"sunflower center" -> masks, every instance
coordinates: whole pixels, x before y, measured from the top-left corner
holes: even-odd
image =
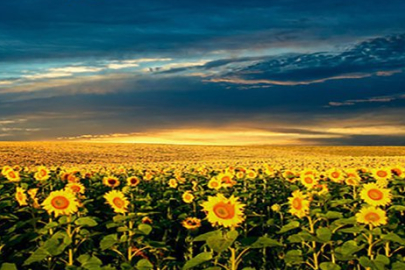
[[[110,185],[115,185],[116,184],[116,180],[114,179],[109,179],[108,182]]]
[[[310,177],[305,177],[304,181],[306,182],[304,183],[312,184],[313,183],[313,179]]]
[[[395,174],[399,176],[400,174],[401,176],[402,172],[399,168],[396,168],[392,170]]]
[[[386,177],[388,175],[387,172],[383,171],[378,171],[377,174],[379,177]]]
[[[222,178],[222,181],[226,183],[232,182],[231,181],[231,180],[229,176],[226,176]]]
[[[9,175],[11,178],[15,178],[16,176],[14,172],[12,170],[10,173],[9,171]]]
[[[337,172],[334,172],[330,175],[334,178],[337,178],[341,175]]]
[[[137,180],[136,178],[132,178],[131,181],[131,182],[132,185],[136,185],[138,181]]]
[[[70,187],[72,191],[76,193],[80,192],[80,190],[81,190],[79,186],[75,185],[74,185]]]
[[[18,200],[22,201],[23,199],[23,194],[20,192],[17,193]]]
[[[373,212],[369,212],[371,213],[367,213],[365,216],[365,219],[366,221],[375,222],[379,220],[380,220],[380,216],[377,213]]]
[[[293,208],[297,210],[299,210],[303,207],[302,204],[302,200],[299,198],[295,198],[292,203]]]
[[[62,196],[56,196],[51,200],[51,204],[54,208],[59,209],[66,209],[68,208],[70,203],[69,201],[66,197]]]
[[[235,206],[228,203],[220,202],[214,206],[213,209],[213,210],[217,217],[221,218],[222,219],[232,219],[235,215]]]
[[[218,185],[218,183],[214,181],[214,182],[211,183],[212,188],[213,187],[217,187]]]
[[[367,194],[368,194],[369,198],[371,198],[373,200],[381,200],[383,198],[383,194],[380,190],[376,189],[370,189]]]
[[[117,197],[116,196],[113,200],[114,205],[118,208],[123,208],[125,204],[124,200],[120,199],[122,198]]]
[[[41,170],[40,172],[40,176],[43,177],[47,175],[47,172],[45,170]]]

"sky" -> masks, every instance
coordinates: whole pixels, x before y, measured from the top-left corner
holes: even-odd
[[[247,144],[292,145],[405,145],[405,0],[382,1],[286,0],[273,1],[265,0],[234,1],[226,0],[189,1],[65,0],[21,0],[0,2],[0,141],[80,141],[103,142],[236,145]]]

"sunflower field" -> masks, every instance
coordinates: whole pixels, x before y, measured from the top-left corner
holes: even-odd
[[[0,177],[0,269],[64,269],[111,270],[185,269],[228,270],[311,269],[334,270],[344,269],[405,270],[405,168],[401,165],[392,166],[373,159],[365,166],[354,165],[353,161],[330,163],[295,164],[291,161],[276,164],[260,161],[230,165],[225,162],[197,163],[157,163],[152,165],[126,166],[84,166],[80,167],[56,166],[2,166]]]

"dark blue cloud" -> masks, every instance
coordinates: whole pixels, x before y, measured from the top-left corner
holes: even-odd
[[[273,1],[162,1],[92,0],[70,1],[40,0],[34,1],[22,0],[18,1],[1,1],[0,7],[0,140],[23,139],[51,139],[88,134],[99,134],[145,132],[167,128],[196,127],[218,128],[230,125],[288,134],[319,135],[337,135],[335,131],[327,131],[332,127],[349,128],[376,126],[404,127],[405,99],[401,98],[404,91],[405,35],[405,1],[301,1],[295,0]],[[330,144],[405,144],[402,134],[382,135],[374,134],[363,136],[349,133],[342,137],[319,139],[302,139],[303,142]],[[107,68],[111,61],[146,58],[172,58],[173,69],[163,67],[170,62],[143,63],[138,69],[118,70]],[[101,67],[99,72],[80,72],[60,77],[40,77],[56,68],[81,67]],[[383,102],[371,102],[382,97],[389,97]],[[230,83],[233,78],[247,81]],[[192,67],[181,63],[199,63]],[[210,59],[204,64],[200,63],[200,59]],[[27,75],[36,76],[40,79],[30,79]],[[100,77],[92,81],[92,75]]]
[[[380,35],[389,32],[404,30],[405,20],[401,12],[405,7],[404,1],[381,2],[377,1],[353,1],[343,4],[333,1],[237,1],[150,1],[146,2],[121,0],[115,1],[57,1],[43,0],[33,1],[24,0],[18,1],[1,1],[0,6],[0,58],[5,60],[77,57],[124,57],[128,55],[147,55],[151,54],[172,55],[203,54],[211,51],[293,46],[291,43],[304,46],[322,43],[339,44],[343,41],[356,40],[372,35]]]

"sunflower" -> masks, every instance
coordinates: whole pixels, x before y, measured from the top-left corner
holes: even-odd
[[[195,197],[194,196],[191,192],[192,191],[187,191],[183,193],[182,198],[184,202],[190,204],[188,203],[192,203]]]
[[[11,169],[4,172],[6,173],[5,175],[7,179],[11,182],[17,182],[21,180],[19,173],[20,172],[13,171],[15,170]]]
[[[34,174],[34,178],[39,181],[45,181],[49,179],[50,177],[49,173],[50,173],[49,169],[48,169],[44,166],[40,166],[37,168],[37,172]]]
[[[392,166],[391,168],[391,172],[395,175],[401,178],[405,178],[405,169],[404,167],[400,165],[395,165],[397,166]]]
[[[24,206],[27,205],[27,195],[25,194],[25,190],[23,188],[17,187],[16,190],[15,197],[20,206]]]
[[[255,179],[257,176],[257,172],[253,170],[250,169],[246,171],[246,178],[251,179]]]
[[[237,179],[241,179],[245,176],[245,172],[243,171],[237,171],[235,175]]]
[[[83,184],[79,183],[78,183],[71,182],[67,184],[65,188],[70,191],[74,193],[78,193],[83,194],[85,192],[85,188]]]
[[[382,206],[387,205],[391,203],[392,194],[390,189],[382,188],[377,185],[377,184],[373,183],[370,183],[363,185],[363,189],[360,193],[360,197],[368,204],[374,206]]]
[[[177,188],[178,184],[177,180],[172,178],[172,179],[169,180],[169,183],[168,183],[171,188]]]
[[[188,217],[181,223],[184,228],[191,230],[197,229],[197,228],[201,227],[201,220],[197,218],[192,218]]]
[[[315,186],[317,185],[319,180],[315,178],[316,177],[312,174],[301,174],[300,177],[301,182],[306,188],[311,189]]]
[[[4,166],[2,169],[1,174],[5,176],[6,176],[8,171],[11,170],[13,170],[13,168],[9,166]]]
[[[28,195],[29,195],[33,202],[33,207],[37,209],[41,208],[40,207],[40,203],[39,205],[38,198],[36,197],[37,191],[38,193],[38,188],[32,188],[27,191]]]
[[[43,208],[50,214],[53,212],[55,216],[56,217],[60,215],[69,215],[74,213],[78,211],[78,202],[75,196],[72,192],[63,190],[58,190],[60,191],[55,191],[51,192],[49,196],[46,198],[42,204]]]
[[[120,185],[120,182],[118,178],[113,176],[107,176],[109,177],[104,177],[103,180],[103,184],[110,187],[114,188]]]
[[[382,180],[384,181],[389,179],[392,178],[392,173],[390,169],[385,167],[383,168],[373,169],[372,171],[372,175],[378,182],[378,180]]]
[[[243,222],[245,218],[243,212],[245,205],[239,202],[237,197],[231,196],[228,200],[223,194],[218,194],[215,196],[209,196],[207,201],[203,202],[201,205],[206,213],[208,220],[213,226],[218,225],[226,227],[235,227],[239,225],[239,223]]]
[[[356,218],[357,222],[365,224],[370,224],[374,226],[378,226],[387,224],[387,219],[386,212],[383,210],[379,208],[372,206],[368,206],[370,207],[364,207],[356,214]]]
[[[344,175],[342,171],[338,169],[331,169],[326,172],[326,176],[329,177],[327,178],[333,182],[337,183],[341,183],[344,179]]]
[[[153,179],[153,174],[152,173],[147,171],[147,173],[146,171],[143,177],[143,178],[145,181],[149,181]]]
[[[222,186],[222,182],[218,179],[214,177],[214,178],[211,179],[208,183],[208,187],[211,189],[215,189],[217,190],[221,188]]]
[[[345,179],[345,184],[351,186],[359,186],[360,182],[359,178],[358,178],[351,176]]]
[[[128,177],[127,180],[127,185],[132,187],[136,187],[140,182],[140,179],[138,177],[132,176],[130,177]]]
[[[233,175],[228,173],[222,173],[217,176],[217,177],[221,182],[223,187],[232,187],[235,183],[236,185],[236,181],[233,180]]]
[[[296,174],[294,171],[290,170],[284,170],[282,174],[283,178],[290,182],[295,182]]]
[[[307,198],[307,196],[303,194],[300,190],[297,190],[292,193],[292,197],[288,198],[290,204],[290,208],[289,212],[293,215],[297,216],[297,217],[301,218],[307,215],[309,211],[309,207],[310,203]]]
[[[108,204],[112,207],[115,213],[125,213],[127,212],[127,208],[129,204],[129,202],[128,200],[121,191],[113,190],[104,195],[103,197],[107,200]]]

